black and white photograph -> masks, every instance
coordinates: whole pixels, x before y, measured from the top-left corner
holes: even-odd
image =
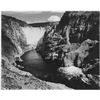
[[[100,68],[99,63],[100,65],[99,52],[99,33],[100,25],[99,27],[100,17],[100,12],[98,11],[19,11],[2,11],[1,14],[1,89],[4,90],[99,90],[100,88]]]

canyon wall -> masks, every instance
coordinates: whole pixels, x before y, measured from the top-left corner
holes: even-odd
[[[69,80],[72,80],[78,76],[78,75],[75,74],[77,71],[73,69],[76,68],[77,70],[81,70],[82,75],[80,76],[79,77],[85,82],[91,86],[94,86],[94,88],[99,88],[99,48],[99,12],[84,12],[78,11],[80,12],[75,11],[73,12],[65,12],[60,21],[59,24],[50,26],[46,31],[43,38],[39,39],[41,40],[39,41],[36,49],[38,53],[40,53],[45,61],[48,63],[55,63],[56,65],[54,69],[59,70],[60,68],[60,72]],[[84,74],[86,78],[83,79],[82,76]],[[77,74],[81,75],[78,73],[77,73]],[[72,72],[71,74],[71,70]]]

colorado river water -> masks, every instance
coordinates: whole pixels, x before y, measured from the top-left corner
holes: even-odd
[[[32,74],[35,76],[40,78],[43,79],[53,81],[51,80],[56,80],[54,76],[56,75],[55,65],[56,66],[55,64],[49,63],[49,64],[45,62],[39,54],[33,49],[33,50],[28,51],[24,53],[21,57],[21,58],[23,61],[22,62],[18,61],[18,63],[16,60],[17,65],[20,65],[24,67],[22,68],[19,67],[19,69],[30,72]]]
[[[27,69],[32,70],[30,71],[34,70],[32,71],[37,70],[44,70],[45,69],[47,65],[43,60],[41,56],[34,50],[32,50],[25,52],[21,57],[22,61],[23,59],[22,65]]]
[[[84,87],[91,88],[89,87],[85,84],[81,82],[77,83],[79,82],[75,81],[75,80],[70,83],[69,81],[64,78],[60,76],[59,76],[58,72],[50,70],[50,66],[52,70],[53,66],[54,67],[56,66],[52,64],[47,64],[47,63],[43,61],[42,57],[34,50],[30,50],[30,51],[24,53],[21,57],[21,58],[23,61],[24,62],[20,62],[19,65],[23,66],[24,68],[21,69],[29,72],[35,76],[43,80],[48,81],[60,83],[67,85],[69,87],[78,88],[76,89],[80,88],[84,88],[82,89],[86,88]],[[76,84],[80,84],[81,85],[76,85]]]
[[[52,72],[56,66],[55,64],[49,63],[49,64],[45,62],[41,56],[33,49],[32,50],[25,52],[21,57],[21,59],[24,61],[20,62],[18,60],[17,64],[23,66],[24,68],[24,70],[31,71],[32,72],[37,71],[41,71],[42,73],[42,71],[46,72],[49,71],[50,72],[51,71]]]

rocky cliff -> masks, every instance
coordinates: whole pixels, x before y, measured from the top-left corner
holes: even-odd
[[[70,82],[70,85],[75,88],[82,88],[86,89],[87,88],[86,85],[90,86],[89,87],[89,88],[98,89],[99,87],[99,45],[99,12],[84,12],[78,11],[80,12],[73,11],[75,12],[65,12],[60,21],[59,24],[50,26],[46,31],[44,35],[39,42],[36,49],[38,53],[40,53],[45,61],[48,63],[55,63],[54,69],[55,69],[60,72],[60,73],[62,77],[63,75],[62,80],[67,80],[67,82]],[[78,86],[81,84],[85,83],[82,87]],[[78,85],[76,81],[81,82]]]
[[[15,55],[20,54],[26,45],[27,44],[26,41],[26,37],[25,37],[21,28],[22,27],[28,24],[25,23],[25,22],[18,20],[14,18],[3,15],[2,18],[2,39],[1,37],[2,41],[2,56],[4,56],[8,58],[8,60],[12,61],[15,56]]]

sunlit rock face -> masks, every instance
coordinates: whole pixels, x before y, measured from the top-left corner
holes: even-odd
[[[63,29],[67,30],[66,29],[66,28],[69,29],[66,27],[70,26],[70,30],[69,35],[70,41],[71,43],[82,42],[86,39],[89,39],[87,38],[94,40],[96,39],[99,40],[99,12],[65,12],[65,13],[61,19],[61,20],[58,26],[57,27],[58,30]]]
[[[2,15],[2,56],[4,56],[8,58],[8,59],[12,61],[16,54],[18,54],[22,53],[22,51],[26,45],[27,44],[25,35],[24,35],[22,30],[21,27],[26,26],[26,23],[22,21],[15,19],[15,18]]]
[[[31,27],[27,26],[29,27],[23,27],[22,29],[27,39],[27,43],[30,44],[37,45],[37,44],[40,39],[44,34],[45,30],[44,28],[38,28],[40,27],[35,28],[37,27]]]
[[[62,67],[69,67],[74,66],[79,68],[88,76],[88,74],[92,75],[92,77],[88,77],[88,78],[90,82],[91,79],[91,85],[93,85],[95,84],[98,88],[99,86],[99,47],[99,12],[65,12],[60,21],[59,24],[53,25],[48,28],[45,33],[43,38],[39,41],[38,45],[36,49],[42,56],[46,62],[51,63],[51,62],[56,63],[57,67],[57,68]],[[63,72],[61,73],[66,72],[67,75],[69,71],[61,71]],[[93,79],[94,75],[96,78]],[[42,43],[40,43],[41,40]],[[92,84],[93,82],[94,84]]]

